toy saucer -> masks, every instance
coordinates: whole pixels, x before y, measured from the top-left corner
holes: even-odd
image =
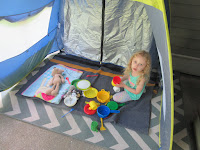
[[[96,113],[97,110],[89,110],[90,105],[88,104],[86,104],[84,108],[84,112],[88,115],[92,115]]]
[[[77,102],[78,98],[75,96],[70,96],[72,95],[68,96],[64,99],[64,104],[69,107],[70,107],[74,106]]]
[[[98,90],[95,88],[91,87],[87,90],[83,92],[85,93],[83,93],[85,97],[90,98],[95,98],[97,96]]]
[[[85,91],[89,89],[91,85],[91,83],[87,80],[83,79],[81,80],[76,83],[76,87],[80,90]]]

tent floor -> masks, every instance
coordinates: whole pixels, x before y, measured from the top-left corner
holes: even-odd
[[[66,136],[34,126],[8,117],[4,115],[0,115],[0,131],[1,135],[0,142],[0,147],[4,149],[16,149],[14,150],[29,149],[30,147],[33,149],[70,149],[68,150],[74,149],[78,150],[81,149],[94,150],[92,149],[99,150],[103,150],[104,148],[81,141],[75,139],[70,137]],[[194,114],[196,108],[200,108],[199,93],[200,77],[193,76],[184,74],[181,74],[180,81],[183,99],[184,107],[185,118],[188,129],[188,133],[190,138],[190,144],[191,150],[195,149],[194,144],[195,146],[195,138],[192,126],[192,121],[194,121]],[[55,145],[55,139],[57,140]]]

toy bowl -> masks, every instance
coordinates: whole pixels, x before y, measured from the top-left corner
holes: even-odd
[[[104,105],[100,106],[97,108],[97,113],[100,118],[105,118],[111,113],[120,113],[120,111],[118,110],[110,110],[109,107],[108,107]]]
[[[109,102],[112,97],[111,98],[109,90],[108,92],[103,89],[97,93],[97,100],[102,103],[104,103]]]
[[[96,88],[90,87],[88,90],[84,91],[84,96],[88,98],[95,98],[97,96],[98,90]]]
[[[76,86],[79,90],[86,91],[90,88],[91,84],[88,80],[83,79],[83,80],[78,81],[76,84]]]

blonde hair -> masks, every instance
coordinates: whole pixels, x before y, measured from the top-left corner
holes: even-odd
[[[133,54],[130,59],[128,63],[126,69],[125,67],[124,75],[129,75],[129,72],[130,74],[132,69],[131,68],[133,58],[134,58],[140,55],[141,56],[146,59],[146,65],[143,71],[142,72],[141,76],[139,77],[136,84],[138,85],[141,80],[141,79],[145,78],[145,83],[148,83],[150,77],[151,63],[151,57],[149,53],[143,50],[139,51]]]

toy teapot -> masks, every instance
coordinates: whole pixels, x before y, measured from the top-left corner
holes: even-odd
[[[100,105],[101,104],[94,101],[89,101],[91,102],[86,102],[84,103],[89,104],[90,108],[89,106],[89,110],[96,110]]]

